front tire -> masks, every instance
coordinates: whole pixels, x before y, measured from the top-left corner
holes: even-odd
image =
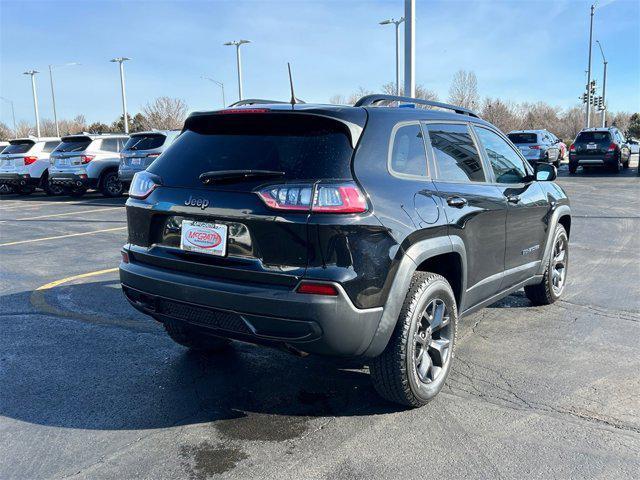
[[[173,320],[168,318],[162,320],[166,331],[173,341],[192,350],[205,353],[215,353],[220,352],[226,349],[230,346],[230,341],[225,339],[200,334],[189,328],[189,326],[183,322]]]
[[[572,175],[576,174],[578,166],[575,164],[569,164],[569,173]]]
[[[526,286],[524,290],[526,295],[534,305],[547,305],[555,302],[562,294],[564,290],[569,262],[568,236],[564,227],[559,223],[554,232],[552,248],[543,276],[543,280],[538,284]]]
[[[396,403],[413,407],[423,406],[436,396],[444,385],[450,371],[453,359],[458,318],[456,301],[450,285],[444,277],[430,272],[415,272],[393,333],[383,353],[372,361],[370,369],[374,387],[383,398]]]

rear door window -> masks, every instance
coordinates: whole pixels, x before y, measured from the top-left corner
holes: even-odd
[[[165,143],[166,137],[161,134],[151,134],[147,135],[138,135],[130,137],[124,146],[124,150],[129,150],[133,151],[142,150],[147,150],[160,148]]]
[[[422,131],[420,125],[416,124],[404,125],[397,128],[394,135],[390,160],[390,168],[393,172],[406,175],[423,176],[427,175],[427,163],[425,146]]]
[[[108,138],[106,139],[102,139],[102,141],[100,149],[104,151],[113,152],[118,152],[118,139],[114,138]]]
[[[149,171],[162,177],[167,184],[182,186],[203,186],[198,176],[204,172],[230,170],[266,170],[284,172],[283,180],[351,179],[351,159],[353,151],[347,126],[336,120],[318,116],[296,113],[263,113],[261,114],[209,115],[189,118],[185,125],[185,130],[151,166]]]
[[[455,182],[482,182],[486,180],[480,155],[473,140],[470,132],[466,124],[425,124],[437,171],[437,176],[439,180]]]
[[[474,127],[477,135],[488,159],[494,174],[497,183],[523,183],[529,175],[522,159],[512,147],[500,136],[496,133],[485,128],[478,127]]]
[[[35,142],[27,140],[25,141],[13,141],[7,146],[5,148],[2,152],[4,154],[20,154],[27,153],[31,149]]]

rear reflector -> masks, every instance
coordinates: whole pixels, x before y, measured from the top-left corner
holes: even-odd
[[[344,182],[340,183],[326,183],[278,184],[269,186],[256,192],[267,206],[275,210],[321,213],[361,213],[367,211],[367,204],[366,199],[356,184],[352,182]]]
[[[30,165],[37,161],[38,159],[38,157],[34,156],[25,156],[24,159],[24,165]]]
[[[218,111],[217,114],[254,114],[267,113],[271,111],[269,109],[259,108],[238,108],[236,109],[229,109]]]
[[[320,283],[304,282],[299,285],[300,286],[296,289],[297,293],[308,294],[320,295],[333,296],[337,296],[338,294],[337,288],[330,284]]]

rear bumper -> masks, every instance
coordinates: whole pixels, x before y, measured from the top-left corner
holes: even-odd
[[[617,157],[595,156],[586,156],[570,155],[569,162],[574,165],[587,166],[594,166],[615,165],[617,161]]]
[[[300,294],[288,287],[259,284],[238,283],[173,271],[138,263],[130,255],[130,263],[120,263],[120,278],[125,296],[135,308],[157,319],[168,317],[187,322],[208,334],[261,344],[287,344],[305,352],[342,357],[355,357],[363,354],[373,339],[382,315],[382,307],[367,309],[357,309],[339,284],[334,283],[340,293],[336,296],[327,296]]]
[[[10,185],[15,187],[28,186],[37,186],[40,180],[39,178],[34,178],[27,174],[13,173],[0,173],[0,185]]]
[[[120,168],[118,171],[118,177],[121,182],[126,185],[129,185],[132,181],[134,174],[144,170],[144,168],[139,170],[132,169],[126,168]]]
[[[52,173],[49,179],[49,183],[55,185],[70,188],[95,188],[97,185],[97,180],[89,178],[85,175],[81,175],[70,173]]]

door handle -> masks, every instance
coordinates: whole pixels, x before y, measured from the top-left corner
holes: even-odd
[[[509,195],[507,195],[506,198],[509,203],[517,204],[520,200],[521,199],[519,195],[511,194]]]
[[[466,203],[468,203],[466,199],[458,196],[452,196],[447,199],[447,204],[452,207],[457,208],[462,208],[468,204]]]

